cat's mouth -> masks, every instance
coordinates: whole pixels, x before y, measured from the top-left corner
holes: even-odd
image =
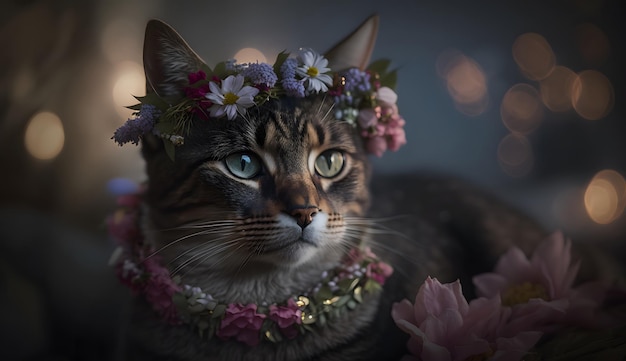
[[[313,241],[301,236],[295,240],[284,242],[283,243],[269,246],[262,249],[262,254],[268,254],[280,252],[288,250],[292,248],[299,248],[304,246],[308,246],[319,247],[319,245]]]

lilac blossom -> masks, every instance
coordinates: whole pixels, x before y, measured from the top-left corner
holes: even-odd
[[[130,142],[136,145],[138,144],[143,135],[151,133],[154,127],[156,120],[160,115],[160,111],[155,106],[148,104],[143,104],[140,109],[135,118],[130,118],[120,127],[116,130],[112,139],[114,139],[120,146],[126,143]]]
[[[255,85],[263,85],[272,88],[278,80],[277,76],[274,72],[272,67],[266,63],[249,63],[245,69],[240,73],[251,81]]]
[[[295,78],[296,73],[296,69],[298,65],[296,59],[289,58],[285,60],[281,67],[282,79],[281,83],[283,88],[288,96],[296,97],[301,98],[305,96],[305,89],[303,83]]]

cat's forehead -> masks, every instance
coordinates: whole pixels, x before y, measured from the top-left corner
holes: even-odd
[[[264,151],[280,154],[307,153],[313,150],[320,150],[332,148],[338,148],[351,153],[357,151],[353,136],[354,130],[349,124],[335,121],[332,114],[333,108],[332,103],[325,99],[288,102],[269,102],[264,106],[249,110],[245,117],[239,117],[233,120],[210,121],[198,130],[194,130],[186,143],[186,147],[196,153],[203,153],[205,158],[216,159],[222,159],[232,153],[244,151]]]

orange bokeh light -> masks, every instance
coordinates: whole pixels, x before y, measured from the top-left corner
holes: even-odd
[[[556,64],[556,58],[551,47],[544,37],[536,33],[526,33],[519,36],[514,42],[512,49],[513,56],[522,73],[530,80],[541,80],[547,77],[552,71]]]
[[[488,103],[487,81],[486,76],[483,70],[475,61],[459,52],[454,50],[447,50],[438,57],[436,65],[438,74],[445,80],[448,92],[455,103],[455,107],[461,112],[467,115],[473,116],[478,115],[486,110]]]
[[[544,79],[540,82],[540,88],[541,98],[545,106],[552,111],[559,112],[567,111],[572,108],[572,94],[574,84],[578,75],[568,68],[563,66],[556,66],[549,76]]]
[[[502,120],[506,127],[513,133],[528,134],[538,127],[543,117],[543,108],[540,100],[538,91],[532,86],[528,84],[521,83],[513,86],[505,93],[501,105],[501,114]]]
[[[612,85],[610,81],[606,76],[599,72],[594,70],[587,70],[579,73],[573,84],[572,97],[573,106],[577,113],[582,117],[589,120],[597,120],[602,118],[609,114],[613,107],[614,103],[614,93]]]
[[[589,183],[584,194],[584,201],[585,207],[590,218],[595,222],[599,224],[609,224],[622,215],[626,204],[626,182],[622,176],[618,172],[609,169],[598,172]]]

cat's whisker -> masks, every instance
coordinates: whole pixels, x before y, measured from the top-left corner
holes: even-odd
[[[172,271],[173,274],[177,274],[183,269],[187,267],[191,264],[195,262],[196,264],[184,274],[180,275],[182,276],[196,268],[200,264],[205,260],[211,257],[217,256],[231,249],[233,245],[237,243],[238,239],[234,239],[223,243],[208,245],[211,247],[207,247],[193,254],[191,257],[180,264]],[[207,246],[205,243],[201,246]],[[219,261],[212,264],[214,264],[219,262]]]
[[[175,262],[186,255],[197,250],[199,250],[208,245],[204,243],[201,243],[197,245],[186,250],[182,253],[177,256],[170,261],[169,264],[171,264]],[[211,239],[210,243],[220,242],[223,240],[228,238],[228,236],[222,236],[224,237],[220,237]]]
[[[178,238],[156,250],[145,258],[153,257],[155,255],[162,252],[172,246],[180,242],[196,237],[200,236],[213,235],[227,235],[231,234],[235,227],[227,227],[229,228],[221,227],[217,230],[209,229],[204,229],[200,231],[187,234]]]

